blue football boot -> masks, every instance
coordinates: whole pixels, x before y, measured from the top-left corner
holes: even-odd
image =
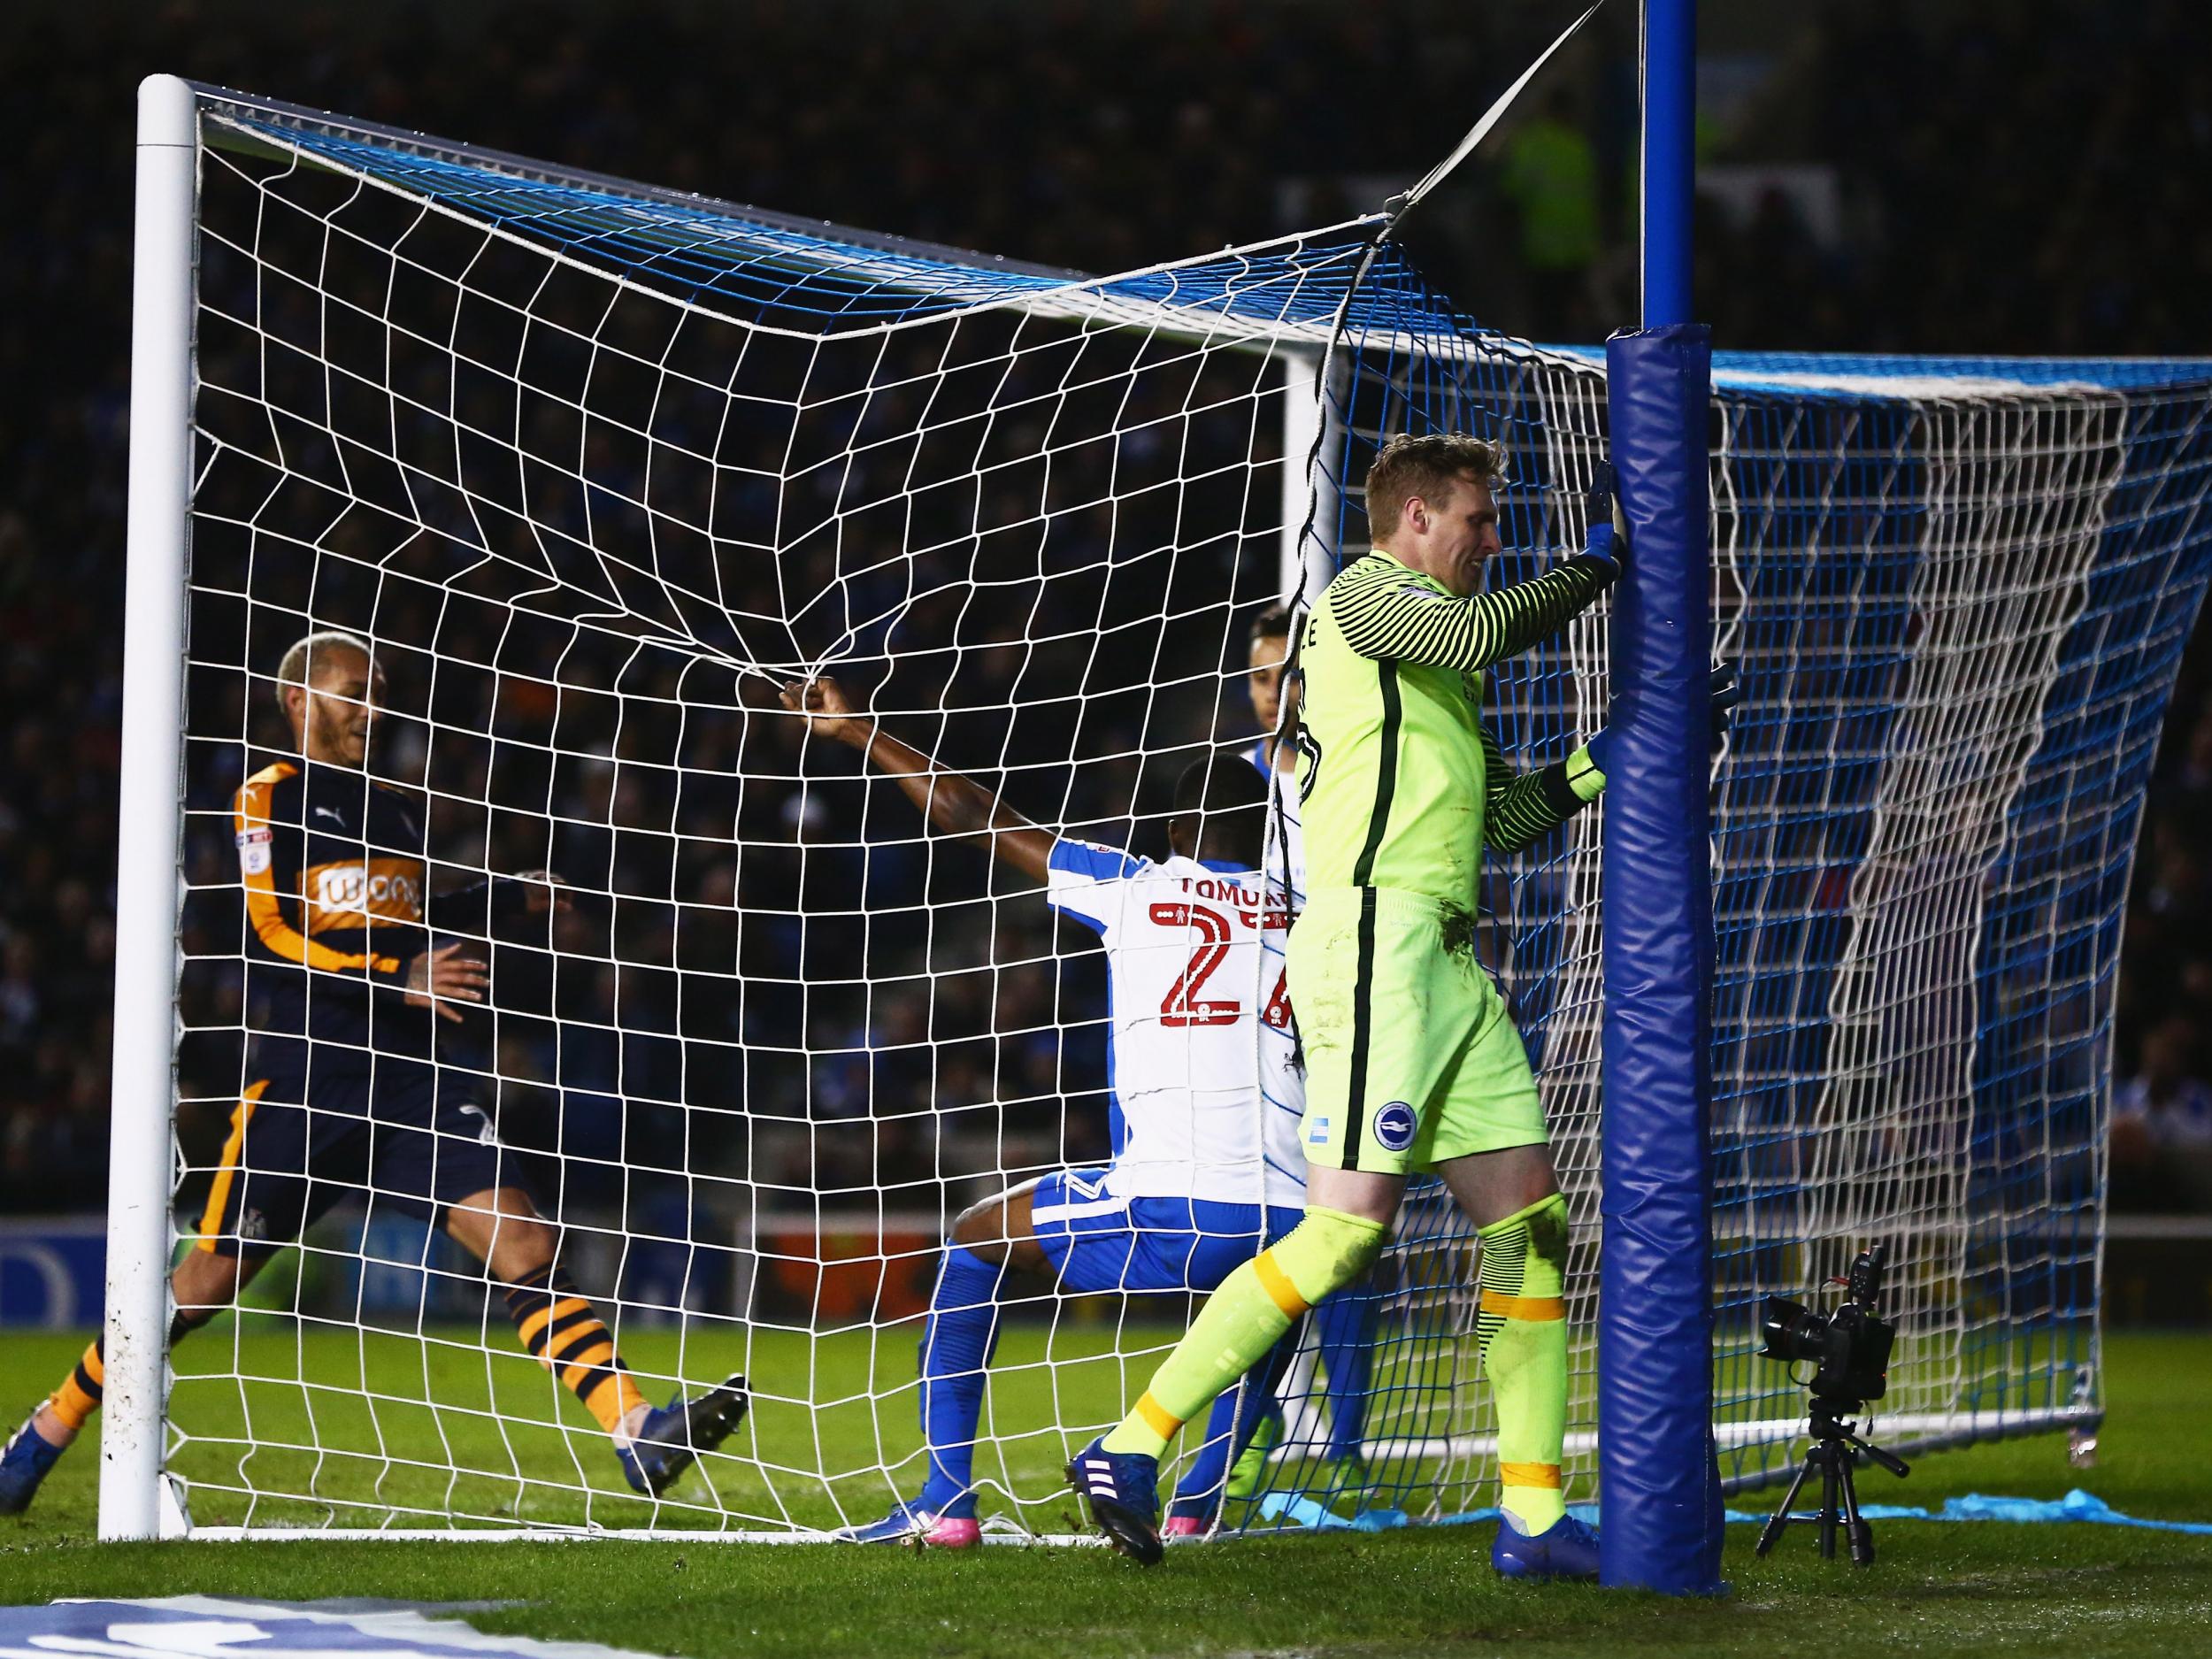
[[[1102,1436],[1095,1440],[1065,1466],[1069,1486],[1090,1503],[1094,1522],[1118,1550],[1144,1566],[1158,1564],[1164,1552],[1158,1526],[1158,1459],[1141,1454],[1113,1454],[1103,1449]]]
[[[749,1403],[744,1376],[735,1374],[718,1386],[687,1402],[680,1394],[667,1406],[649,1412],[634,1439],[617,1448],[626,1478],[634,1490],[657,1499],[701,1454],[717,1448],[742,1422]]]
[[[1501,1576],[1511,1578],[1595,1581],[1599,1575],[1599,1535],[1596,1528],[1567,1515],[1542,1532],[1532,1536],[1520,1533],[1508,1519],[1501,1519],[1492,1550],[1492,1565]]]
[[[930,1548],[959,1549],[977,1547],[982,1542],[979,1524],[972,1516],[964,1517],[940,1515],[923,1508],[918,1502],[897,1503],[888,1514],[878,1522],[839,1530],[833,1536],[839,1541],[861,1543],[910,1544]]]
[[[0,1452],[0,1515],[18,1515],[27,1509],[43,1480],[66,1448],[51,1445],[33,1428],[34,1417],[26,1420]]]

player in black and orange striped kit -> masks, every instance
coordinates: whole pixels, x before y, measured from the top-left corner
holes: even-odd
[[[172,1345],[227,1306],[259,1270],[348,1191],[372,1190],[372,1203],[427,1216],[479,1258],[501,1286],[521,1343],[582,1401],[610,1434],[631,1486],[654,1496],[737,1426],[746,1409],[742,1379],[656,1409],[638,1392],[603,1322],[557,1263],[557,1233],[516,1178],[480,1103],[475,1073],[434,1063],[437,1020],[457,1021],[489,988],[483,941],[503,923],[567,907],[557,878],[542,871],[430,895],[422,812],[411,797],[372,779],[365,767],[385,683],[366,644],[347,634],[320,633],[296,642],[280,666],[277,690],[300,754],[250,777],[234,797],[234,832],[246,907],[249,1004],[255,1011],[249,1084],[237,1107],[195,1246],[173,1272]],[[0,1513],[19,1512],[99,1402],[105,1382],[98,1340],[0,1454]]]

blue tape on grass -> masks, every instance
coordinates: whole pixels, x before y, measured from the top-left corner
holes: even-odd
[[[2212,1523],[2154,1520],[2124,1515],[2085,1490],[2075,1489],[2058,1501],[1972,1494],[1947,1498],[1940,1510],[1932,1511],[1923,1506],[1862,1505],[1861,1514],[1868,1520],[1916,1519],[1940,1522],[2008,1522],[2016,1524],[2084,1523],[2212,1536]],[[1288,1520],[1314,1531],[1380,1532],[1409,1525],[1409,1517],[1401,1509],[1368,1510],[1347,1520],[1310,1498],[1270,1493],[1260,1501],[1260,1513],[1269,1520]],[[1498,1522],[1501,1511],[1494,1507],[1446,1516],[1428,1525],[1461,1525]],[[1729,1509],[1724,1515],[1728,1524],[1763,1525],[1770,1517],[1765,1512]],[[1570,1515],[1592,1525],[1599,1522],[1599,1507],[1594,1504],[1569,1505]]]
[[[1270,1520],[1288,1520],[1314,1531],[1348,1531],[1379,1532],[1405,1527],[1412,1523],[1405,1511],[1397,1509],[1367,1509],[1348,1519],[1328,1509],[1313,1499],[1271,1492],[1260,1499],[1260,1515]],[[1494,1507],[1446,1516],[1423,1525],[1449,1526],[1494,1523],[1501,1519],[1502,1510]],[[1595,1525],[1599,1511],[1596,1504],[1569,1504],[1567,1512],[1574,1518]]]
[[[2037,1500],[1974,1494],[1947,1498],[1940,1510],[1932,1511],[1922,1507],[1886,1505],[1863,1506],[1862,1513],[1868,1520],[1918,1519],[1941,1522],[2007,1522],[2018,1524],[2085,1523],[2212,1536],[2212,1523],[2164,1521],[2136,1517],[2114,1510],[2102,1500],[2084,1490],[2075,1488],[2060,1500]],[[1769,1518],[1765,1514],[1730,1510],[1725,1517],[1732,1523],[1762,1523]]]
[[[1334,1513],[1312,1498],[1271,1492],[1260,1499],[1260,1513],[1266,1520],[1288,1520],[1313,1531],[1348,1531],[1378,1532],[1403,1527],[1410,1524],[1406,1512],[1394,1509],[1368,1509],[1349,1519]]]

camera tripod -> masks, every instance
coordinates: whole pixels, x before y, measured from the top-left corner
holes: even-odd
[[[1859,1436],[1855,1424],[1843,1421],[1844,1413],[1858,1414],[1861,1401],[1832,1399],[1815,1394],[1809,1409],[1811,1447],[1776,1512],[1765,1525],[1755,1547],[1755,1555],[1765,1556],[1792,1521],[1817,1524],[1820,1557],[1832,1560],[1836,1556],[1836,1537],[1839,1521],[1847,1528],[1851,1559],[1858,1566],[1870,1565],[1875,1556],[1871,1526],[1861,1514],[1855,1484],[1854,1460],[1860,1454],[1900,1479],[1909,1473],[1905,1461]],[[1801,1512],[1792,1509],[1801,1489],[1816,1469],[1822,1479],[1822,1502],[1818,1510]]]

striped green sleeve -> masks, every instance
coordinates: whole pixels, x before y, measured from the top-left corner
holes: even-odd
[[[1601,560],[1578,557],[1530,581],[1460,599],[1385,557],[1362,560],[1339,578],[1329,595],[1335,620],[1345,643],[1360,657],[1471,672],[1519,654],[1563,627],[1609,584],[1613,570]]]
[[[1606,779],[1590,760],[1586,748],[1579,748],[1565,761],[1527,773],[1515,773],[1488,726],[1479,727],[1484,753],[1486,803],[1483,839],[1489,849],[1508,854],[1521,850],[1571,818],[1601,792]]]

